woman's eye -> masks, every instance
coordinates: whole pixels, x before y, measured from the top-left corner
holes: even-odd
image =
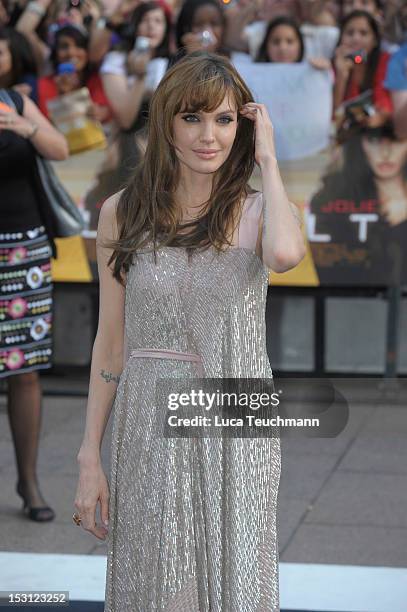
[[[224,116],[226,117],[221,117],[217,120],[227,124],[233,121],[233,118],[229,116]],[[190,118],[194,119],[198,119],[199,118],[195,115],[193,115],[189,114],[182,117],[186,122],[190,122],[189,120]],[[225,120],[227,121],[222,121]]]

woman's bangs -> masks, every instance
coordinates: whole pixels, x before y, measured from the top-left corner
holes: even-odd
[[[230,96],[234,102],[236,98],[236,92],[231,82],[227,82],[222,75],[217,75],[208,79],[197,81],[193,79],[183,87],[183,94],[182,99],[176,106],[175,113],[184,112],[196,112],[201,111],[208,112],[212,112],[221,105],[226,96]]]

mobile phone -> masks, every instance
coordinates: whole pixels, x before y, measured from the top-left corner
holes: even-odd
[[[204,46],[208,46],[215,42],[215,38],[211,31],[207,30],[205,30],[200,33],[200,40]]]
[[[58,75],[67,74],[71,74],[76,72],[76,67],[74,63],[72,62],[65,62],[60,64],[59,64],[57,68],[57,73]]]
[[[346,55],[346,58],[350,59],[356,64],[358,64],[365,63],[367,59],[367,54],[365,50],[361,49],[356,51],[355,51]]]
[[[134,45],[133,50],[139,53],[147,52],[150,48],[150,39],[147,37],[141,36],[137,36]]]

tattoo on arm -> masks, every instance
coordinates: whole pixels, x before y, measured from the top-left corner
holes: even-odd
[[[100,373],[102,377],[107,382],[105,383],[109,383],[111,381],[117,382],[118,383],[120,379],[120,375],[116,376],[115,376],[110,372],[106,372],[103,368]]]

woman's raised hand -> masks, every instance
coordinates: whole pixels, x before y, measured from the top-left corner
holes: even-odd
[[[344,79],[348,78],[351,71],[354,66],[354,62],[348,57],[346,57],[349,52],[349,47],[341,45],[335,50],[334,63],[337,75]]]
[[[109,21],[116,25],[120,25],[126,21],[130,17],[131,13],[135,10],[138,5],[142,3],[142,0],[123,0],[117,7],[114,11],[109,18]]]
[[[127,61],[127,70],[128,74],[135,75],[140,77],[146,75],[147,67],[152,58],[152,52],[150,48],[149,50],[141,52],[132,51],[128,54]]]
[[[255,124],[255,158],[256,162],[260,167],[262,163],[264,163],[272,159],[276,159],[276,155],[274,139],[274,130],[267,108],[264,104],[252,103],[246,103],[239,111],[241,116],[253,121]]]

